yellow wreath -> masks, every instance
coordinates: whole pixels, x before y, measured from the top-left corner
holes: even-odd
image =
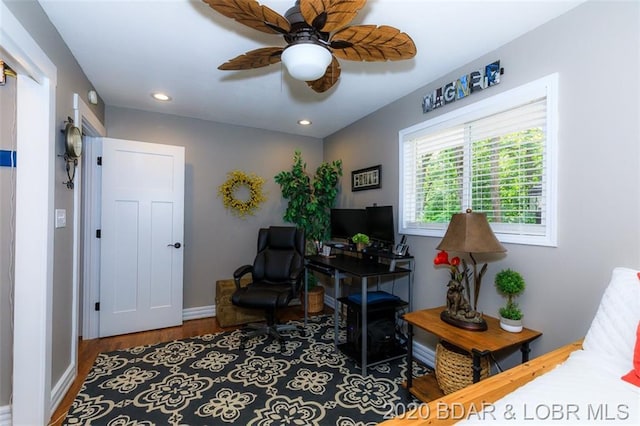
[[[253,215],[256,210],[259,209],[260,204],[266,200],[266,198],[262,191],[262,186],[266,180],[254,174],[247,174],[239,170],[236,170],[231,172],[227,173],[227,179],[218,189],[218,195],[222,197],[225,208],[230,209],[233,214],[242,218],[248,215]],[[249,196],[246,201],[238,199],[235,195],[237,190],[243,186],[247,188],[249,192]]]

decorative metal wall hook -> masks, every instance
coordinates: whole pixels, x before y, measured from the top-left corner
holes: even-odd
[[[78,158],[70,158],[66,153],[63,157],[66,163],[66,169],[67,175],[69,180],[67,182],[63,182],[67,187],[69,189],[74,189],[74,184],[75,174],[78,162]],[[72,169],[71,164],[74,164]]]
[[[82,152],[82,134],[79,128],[75,126],[72,118],[68,116],[65,127],[62,131],[65,136],[65,153],[63,157],[66,163],[66,170],[69,180],[63,183],[70,189],[73,189],[76,169],[78,164],[78,160],[81,156]],[[73,170],[71,170],[71,165],[73,162]]]

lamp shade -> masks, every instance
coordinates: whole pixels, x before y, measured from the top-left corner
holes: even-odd
[[[325,74],[326,70],[332,59],[332,54],[328,49],[320,45],[313,43],[300,43],[288,46],[282,53],[281,59],[290,75],[297,80],[308,81],[313,81],[319,79]]]
[[[459,213],[453,215],[443,239],[437,247],[440,250],[469,253],[495,253],[507,251],[496,238],[486,218],[486,214],[482,213],[476,213],[469,210],[465,213]]]

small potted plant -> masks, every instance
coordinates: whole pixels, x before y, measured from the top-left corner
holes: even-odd
[[[368,236],[362,233],[356,233],[351,239],[356,245],[357,251],[363,251],[365,247],[369,244],[370,240]]]
[[[495,279],[495,285],[498,292],[507,298],[507,304],[499,309],[500,319],[500,325],[502,329],[511,332],[518,332],[522,331],[522,319],[523,315],[518,305],[514,300],[519,295],[525,290],[525,282],[521,274],[510,269],[504,269],[496,274]]]

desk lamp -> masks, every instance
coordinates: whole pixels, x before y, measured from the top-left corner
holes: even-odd
[[[437,249],[441,251],[433,262],[437,265],[445,263],[451,266],[452,278],[448,285],[447,298],[447,309],[441,313],[441,319],[445,322],[460,328],[475,331],[483,331],[487,329],[487,325],[481,313],[477,312],[477,304],[482,278],[487,268],[486,262],[478,272],[477,264],[474,254],[487,253],[502,253],[506,251],[494,235],[484,213],[476,213],[467,208],[466,213],[459,213],[453,215],[445,234]],[[462,259],[462,272],[458,271],[458,262],[449,262],[446,252],[467,253],[472,262],[473,282],[473,293],[469,282],[470,275],[466,261]],[[473,305],[469,304],[473,295]]]

